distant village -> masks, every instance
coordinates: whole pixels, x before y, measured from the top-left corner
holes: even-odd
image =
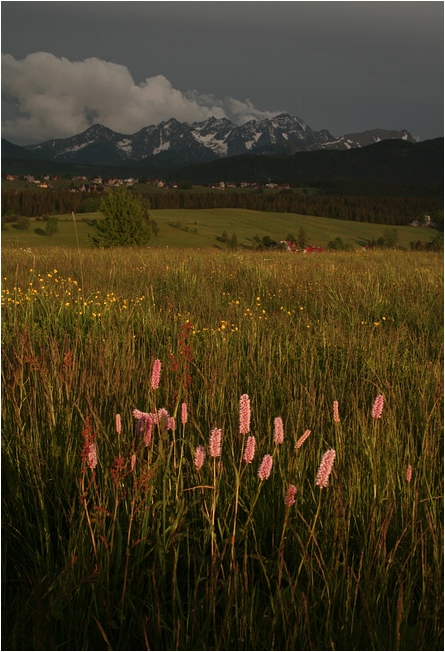
[[[140,180],[131,177],[126,179],[118,178],[103,178],[99,176],[89,179],[85,176],[73,176],[70,181],[82,184],[68,189],[72,192],[89,192],[93,191],[98,192],[105,191],[109,189],[124,186],[131,189],[137,183],[142,183]],[[272,183],[263,184],[244,182],[237,183],[222,181],[218,183],[209,185],[208,188],[220,190],[242,188],[256,189],[260,188],[279,189],[290,189],[290,184],[286,183],[282,184]],[[49,189],[53,188],[52,182],[62,181],[63,179],[56,175],[52,176],[46,175],[40,178],[36,178],[30,175],[17,175],[7,174],[5,177],[6,181],[13,181],[20,180],[35,185],[40,188]],[[156,178],[144,179],[143,183],[164,189],[181,189],[182,184],[175,181],[167,181]]]

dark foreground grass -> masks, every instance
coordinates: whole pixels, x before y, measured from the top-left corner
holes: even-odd
[[[47,249],[36,251],[4,250],[2,305],[3,649],[120,650],[436,650],[443,649],[443,467],[442,434],[443,276],[441,255],[397,252],[315,256],[179,251],[82,251]],[[327,488],[314,486],[322,455],[331,448],[337,453]],[[239,433],[239,401],[242,394],[250,396],[251,418],[248,433]],[[210,456],[209,437],[213,428],[222,429],[222,455]],[[149,442],[143,415],[132,416],[135,409],[151,415],[167,409],[153,426]],[[269,479],[260,480],[257,472],[264,455],[274,459]],[[248,436],[255,436],[256,454],[250,465],[242,459]],[[284,443],[274,442],[274,418],[284,420]],[[372,418],[373,403],[379,393],[385,398],[382,417]],[[153,361],[161,360],[160,387],[152,389]],[[203,446],[207,457],[199,471],[195,464],[196,447]],[[284,504],[290,484],[296,486],[295,505]],[[312,431],[300,449],[294,445],[308,428]],[[339,402],[340,423],[333,421],[333,401]]]

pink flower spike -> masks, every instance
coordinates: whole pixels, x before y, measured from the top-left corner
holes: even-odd
[[[215,458],[221,456],[221,447],[222,429],[213,428],[211,432],[209,447],[210,449],[210,456]]]
[[[157,417],[157,421],[156,422],[162,430],[168,430],[169,420],[170,418],[168,412],[165,408],[160,408],[158,411]]]
[[[167,426],[167,430],[172,430],[173,432],[176,428],[176,424],[175,419],[174,417],[169,417],[168,419]]]
[[[250,400],[248,394],[243,394],[240,399],[240,425],[239,430],[240,434],[247,434],[250,430]]]
[[[187,423],[188,418],[188,414],[187,405],[184,401],[181,406],[181,420],[183,425]]]
[[[332,470],[333,465],[336,454],[335,450],[331,449],[324,454],[317,474],[316,481],[316,486],[319,486],[320,488],[327,487],[329,476]]]
[[[283,443],[284,439],[284,432],[282,418],[277,416],[274,420],[274,442],[278,445]]]
[[[94,443],[90,443],[88,449],[88,465],[90,469],[92,469],[96,468],[97,464],[97,451],[96,446]]]
[[[409,463],[408,465],[406,475],[406,480],[409,484],[411,482],[412,476],[412,467]]]
[[[258,475],[261,481],[267,480],[269,477],[272,469],[273,459],[271,455],[265,455],[258,470]]]
[[[295,485],[290,485],[285,497],[285,505],[288,507],[292,506],[295,502],[295,495],[297,490]]]
[[[153,390],[157,390],[159,386],[160,379],[161,363],[159,359],[158,359],[154,361],[152,372],[152,377],[151,382],[152,388]]]
[[[372,411],[372,417],[375,419],[381,419],[384,403],[384,399],[383,395],[379,394],[375,399]]]
[[[334,401],[333,406],[333,419],[335,423],[339,423],[340,421],[339,413],[338,408],[338,401]]]
[[[135,470],[136,466],[136,455],[134,452],[131,457],[131,471],[133,472]]]
[[[195,467],[199,473],[205,461],[205,451],[204,447],[202,445],[198,446],[195,452],[194,463]]]
[[[250,464],[253,460],[255,453],[255,448],[256,444],[255,437],[253,436],[249,436],[247,440],[247,441],[243,458],[246,464]]]
[[[121,416],[120,414],[116,414],[116,430],[117,434],[120,434],[121,432]]]
[[[311,434],[311,430],[306,430],[304,433],[298,440],[295,447],[297,449],[299,449],[309,436]]]

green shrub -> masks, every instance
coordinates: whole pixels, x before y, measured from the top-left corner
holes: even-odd
[[[58,218],[55,216],[50,216],[47,221],[46,230],[46,234],[49,236],[55,235],[58,231]]]
[[[30,223],[30,219],[27,217],[23,216],[19,216],[16,221],[14,225],[14,227],[18,230],[25,230],[29,229]]]

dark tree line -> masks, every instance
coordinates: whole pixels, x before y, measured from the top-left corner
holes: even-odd
[[[86,198],[79,193],[72,193],[67,190],[33,190],[26,189],[22,190],[6,189],[2,191],[2,215],[12,214],[30,217],[40,217],[53,213],[61,214],[74,212],[78,212]]]
[[[406,225],[424,213],[434,215],[444,207],[442,197],[379,197],[335,196],[289,192],[283,193],[231,193],[223,191],[207,192],[194,192],[167,191],[147,193],[152,209],[173,209],[190,208],[199,209],[222,208],[239,208],[253,210],[310,215],[352,221],[391,225]]]
[[[285,191],[275,193],[255,192],[236,192],[218,191],[200,192],[176,190],[145,192],[144,196],[149,202],[151,209],[196,209],[233,208],[317,216],[352,221],[391,225],[406,225],[424,213],[433,216],[443,209],[443,199],[440,195],[427,197],[394,197],[334,195]],[[80,193],[73,193],[66,190],[24,190],[20,191],[5,189],[2,193],[2,215],[12,214],[30,217],[39,217],[53,213],[58,214],[83,211],[93,195],[86,196]]]

